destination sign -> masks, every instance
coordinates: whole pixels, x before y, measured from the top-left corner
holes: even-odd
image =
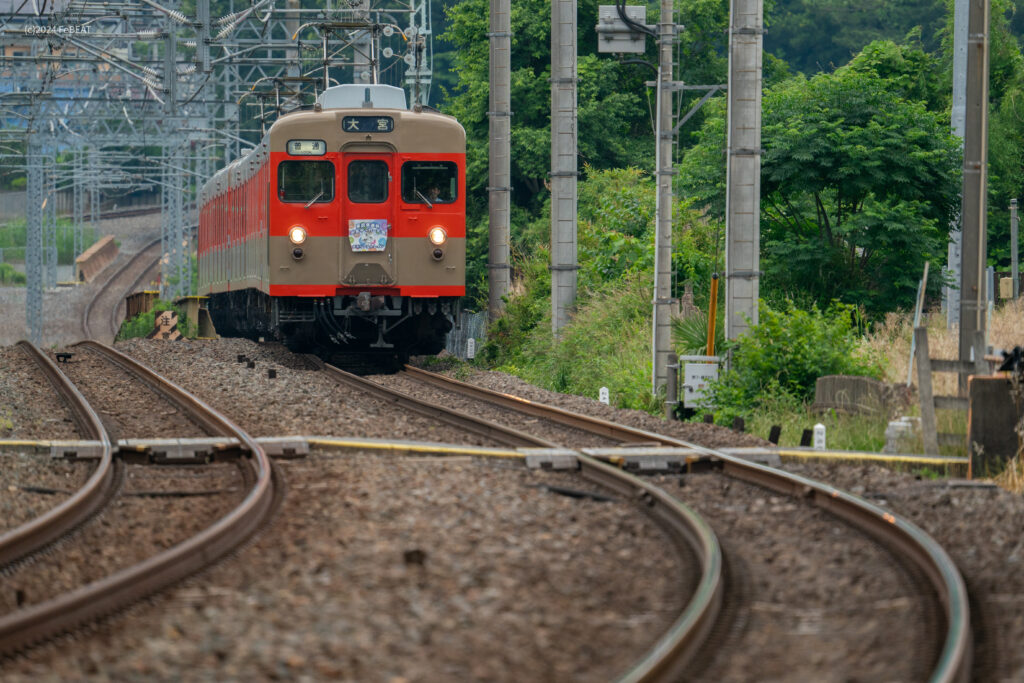
[[[347,116],[342,118],[342,128],[344,132],[363,133],[384,133],[393,131],[394,123],[393,118],[385,116]]]

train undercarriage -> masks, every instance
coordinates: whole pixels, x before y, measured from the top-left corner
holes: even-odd
[[[444,348],[446,335],[452,328],[460,299],[454,297],[418,298],[373,294],[369,292],[329,297],[272,297],[258,290],[248,289],[210,295],[209,306],[211,317],[218,333],[223,336],[272,339],[284,343],[291,351],[317,354],[326,361],[357,372],[394,371],[412,355],[434,355]]]

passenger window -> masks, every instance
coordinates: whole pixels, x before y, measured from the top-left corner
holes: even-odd
[[[388,199],[389,172],[387,162],[373,160],[351,161],[348,167],[348,196],[350,201],[360,203],[381,203]]]
[[[402,169],[402,199],[408,203],[453,203],[457,198],[457,167],[455,163],[444,161],[411,161],[403,164]]]
[[[281,202],[331,202],[334,197],[334,187],[335,167],[331,161],[300,161],[290,160],[281,162],[278,167],[278,197]]]

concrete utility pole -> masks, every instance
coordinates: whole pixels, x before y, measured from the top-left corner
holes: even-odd
[[[671,259],[673,218],[672,214],[673,140],[672,126],[673,58],[672,49],[674,45],[676,28],[673,14],[673,0],[661,0],[658,28],[659,62],[656,97],[657,114],[656,129],[656,165],[657,197],[655,223],[655,274],[653,308],[652,391],[656,394],[666,386],[668,370],[668,355],[671,350]]]
[[[1018,263],[1019,237],[1018,199],[1011,199],[1011,261],[1012,295],[1015,300],[1019,295],[1019,267]]]
[[[984,282],[987,250],[986,209],[987,165],[987,142],[989,0],[971,0],[968,18],[968,35],[964,158],[963,163],[962,250],[960,302],[959,360],[972,361],[985,352],[983,348],[973,349],[976,332],[985,332],[987,306]]]
[[[747,317],[753,326],[758,323],[760,179],[762,47],[763,37],[763,0],[731,0],[728,96],[728,122],[726,206],[726,303],[725,322],[727,339],[735,339],[748,329]]]
[[[26,144],[27,179],[26,216],[26,231],[27,235],[26,258],[26,323],[29,330],[30,341],[37,345],[41,344],[42,338],[43,276],[43,202],[44,187],[42,156],[43,152],[34,135],[29,133]]]
[[[576,0],[553,0],[551,4],[551,254],[551,285],[552,331],[556,334],[569,322],[575,302],[577,283],[577,27]]]
[[[954,48],[953,55],[951,129],[953,134],[960,139],[962,148],[964,136],[966,93],[968,15],[970,0],[955,0],[954,11]],[[961,206],[958,215],[951,221],[947,260],[947,269],[954,282],[960,283],[962,235],[960,227],[960,219],[963,212],[961,195]],[[947,286],[944,289],[944,300],[947,316],[947,327],[950,328],[960,320],[960,288]]]
[[[489,138],[489,216],[488,305],[489,319],[494,321],[504,309],[503,297],[508,294],[510,286],[510,194],[511,190],[510,151],[511,105],[510,101],[511,39],[510,0],[490,0],[490,63]]]

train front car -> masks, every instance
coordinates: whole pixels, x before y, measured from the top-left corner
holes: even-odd
[[[465,287],[465,131],[455,119],[421,107],[407,110],[402,88],[348,85],[330,88],[320,95],[315,110],[286,114],[272,125],[260,150],[221,172],[236,189],[227,192],[238,215],[227,214],[220,248],[203,239],[203,220],[200,229],[200,284],[212,295],[211,312],[218,330],[249,336],[271,334],[296,349],[325,350],[337,359],[402,359],[413,353],[433,354],[441,350]],[[216,175],[209,195],[217,193]]]

